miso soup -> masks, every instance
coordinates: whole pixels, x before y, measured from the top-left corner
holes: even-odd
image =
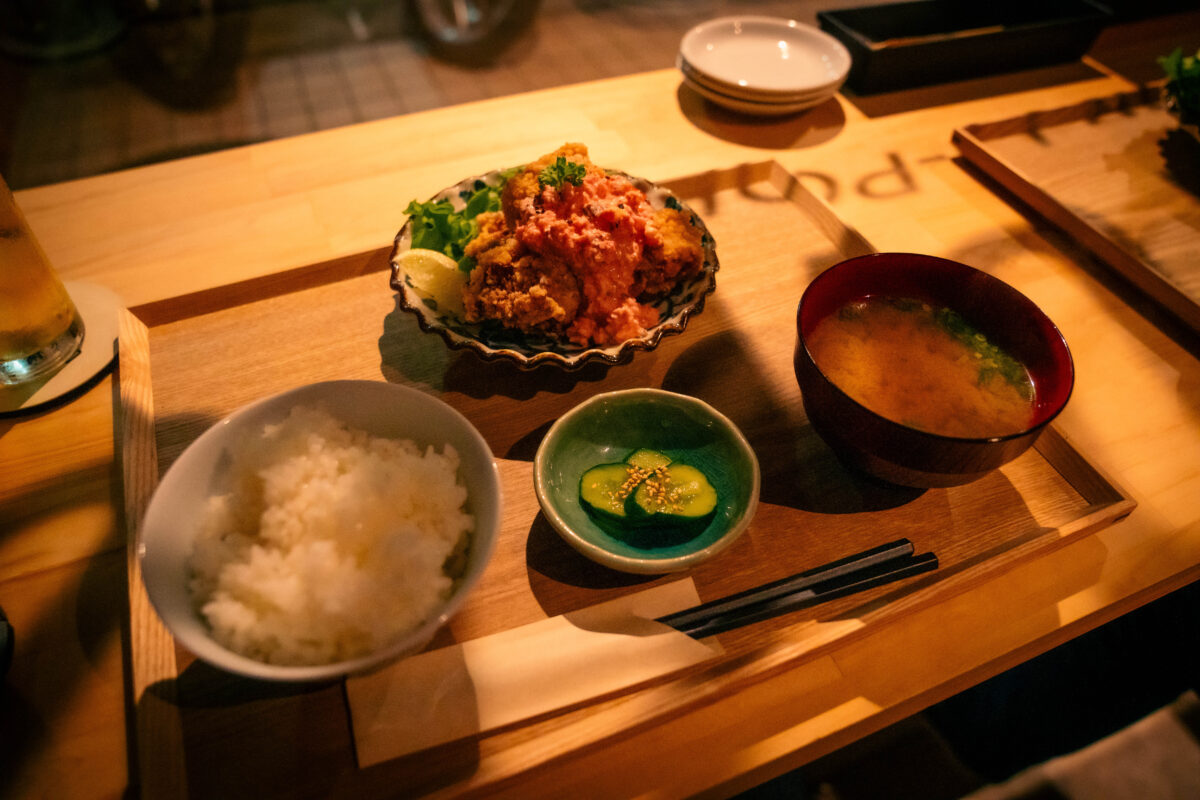
[[[991,343],[954,311],[906,298],[870,297],[850,302],[820,322],[806,341],[815,363],[840,389],[879,415],[914,428],[954,437],[983,438],[1018,433],[1031,425],[1034,409],[1034,387],[1027,368]]]

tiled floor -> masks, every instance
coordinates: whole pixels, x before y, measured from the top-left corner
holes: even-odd
[[[148,18],[130,24],[122,37],[102,51],[56,62],[0,58],[0,170],[13,188],[25,188],[178,156],[513,93],[672,66],[681,35],[698,21],[730,13],[786,14],[814,24],[818,2],[804,0],[542,0],[531,23],[484,59],[463,63],[432,56],[427,40],[418,35],[411,6],[395,0],[314,0],[292,1],[243,0],[243,7],[206,16]]]

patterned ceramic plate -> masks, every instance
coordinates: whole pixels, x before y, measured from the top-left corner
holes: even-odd
[[[612,364],[626,363],[636,351],[654,349],[664,336],[683,333],[690,318],[703,310],[706,297],[715,290],[715,275],[719,267],[713,238],[699,216],[667,189],[642,179],[627,176],[647,197],[654,208],[677,207],[690,215],[692,223],[702,231],[704,266],[696,277],[675,287],[671,293],[651,304],[658,310],[660,322],[640,337],[605,346],[582,346],[562,338],[546,334],[528,333],[506,328],[493,321],[473,323],[467,321],[460,310],[441,308],[430,292],[424,291],[403,269],[398,260],[400,254],[411,248],[411,221],[407,221],[396,236],[391,256],[392,271],[390,285],[397,291],[400,307],[416,316],[422,331],[439,334],[450,348],[471,350],[487,361],[509,361],[526,370],[546,364],[572,370],[594,361]],[[484,185],[497,186],[503,182],[500,171],[465,180],[438,193],[432,200],[449,199],[456,209],[463,209],[467,197]]]

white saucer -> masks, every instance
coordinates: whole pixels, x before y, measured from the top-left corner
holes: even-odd
[[[833,96],[834,92],[790,103],[764,103],[731,96],[714,90],[693,80],[685,73],[682,80],[688,87],[715,104],[740,113],[757,116],[780,116],[793,114],[816,107]]]
[[[739,88],[760,93],[795,95],[839,86],[849,72],[851,57],[844,45],[832,36],[816,28],[788,19],[757,16],[721,17],[699,24],[687,32],[681,40],[680,52],[690,66],[735,91]]]
[[[724,95],[755,103],[774,104],[788,104],[793,105],[815,99],[825,99],[838,91],[844,80],[839,80],[830,86],[815,90],[791,94],[768,92],[760,92],[742,87],[733,87],[715,80],[692,66],[681,53],[677,55],[676,65],[682,74],[692,82]]]
[[[87,383],[108,368],[115,358],[118,326],[118,311],[124,306],[116,294],[104,287],[85,282],[65,281],[65,285],[83,320],[85,328],[84,340],[80,353],[58,371],[43,382],[22,386],[0,385],[0,415],[22,413],[59,399]]]

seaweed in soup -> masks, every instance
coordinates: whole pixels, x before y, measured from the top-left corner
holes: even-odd
[[[849,302],[818,324],[806,342],[818,366],[838,387],[872,411],[902,424],[942,435],[969,438],[987,438],[1019,433],[1032,422],[1035,389],[1026,367],[972,326],[962,315],[952,309],[936,307],[915,298],[869,296]]]

